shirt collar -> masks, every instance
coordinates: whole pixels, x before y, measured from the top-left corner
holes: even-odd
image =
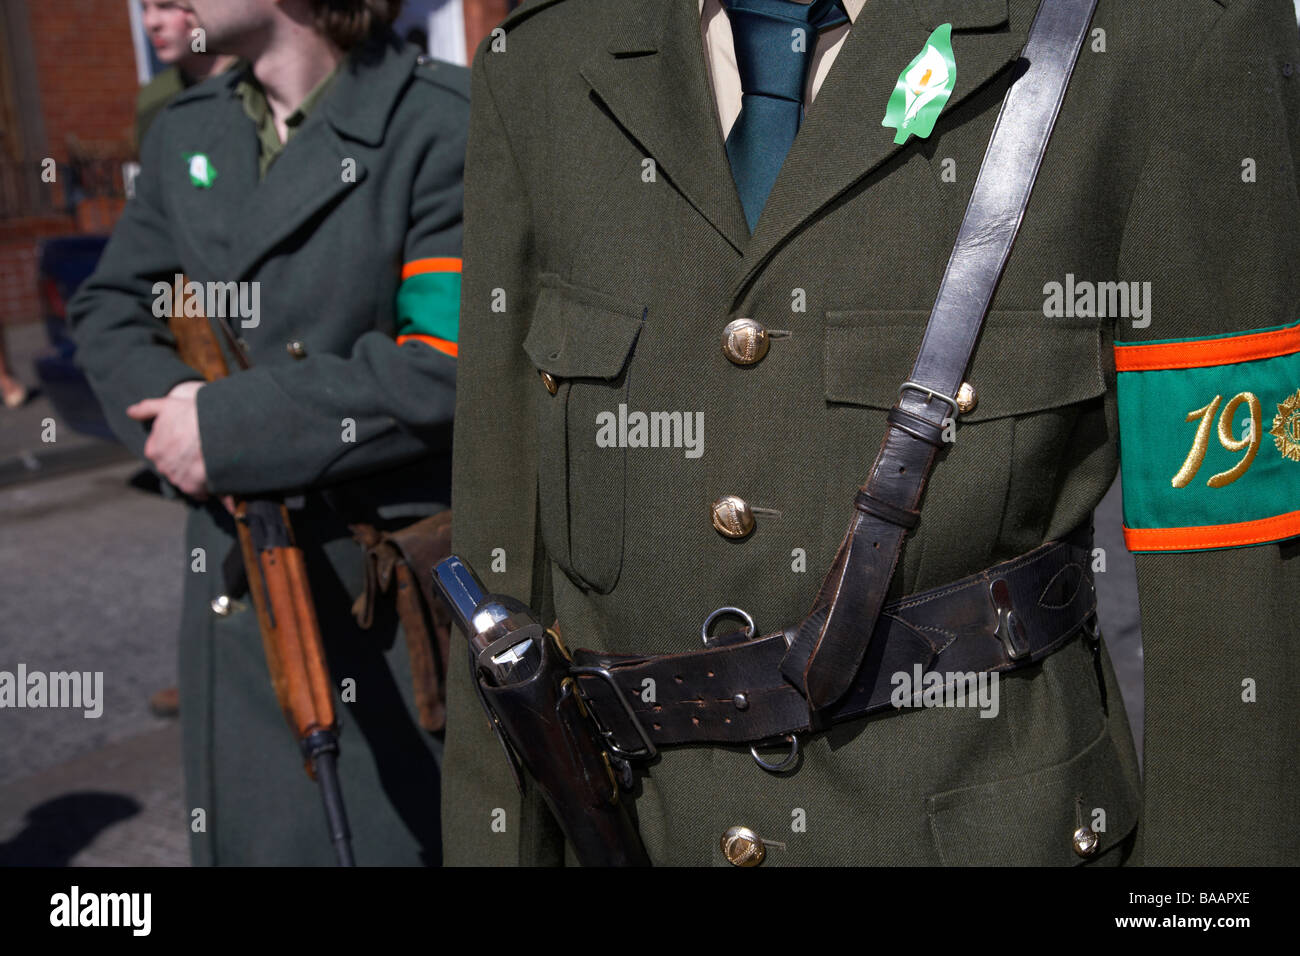
[[[252,121],[260,126],[269,118],[270,108],[264,90],[252,72],[251,67],[245,70],[235,88],[236,93],[242,101],[246,113]],[[286,127],[291,131],[296,130],[313,110],[338,76],[343,61],[341,61],[310,91],[299,105],[285,120]]]
[[[865,4],[866,0],[842,0],[845,11],[848,16],[851,23],[855,22],[858,15]],[[705,4],[706,0],[699,0],[699,8],[701,16],[703,16]],[[793,2],[812,2],[812,0],[793,0]],[[1296,1],[1300,4],[1300,0]]]

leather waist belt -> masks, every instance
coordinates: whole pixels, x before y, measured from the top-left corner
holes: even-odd
[[[602,654],[585,650],[574,651],[571,672],[612,753],[640,760],[653,756],[659,746],[695,743],[750,744],[812,730],[893,708],[898,673],[939,672],[947,683],[962,681],[971,673],[1003,672],[1038,662],[1070,641],[1095,614],[1096,598],[1091,569],[1091,528],[1084,526],[1069,536],[955,582],[905,597],[884,607],[869,642],[867,655],[846,695],[812,718],[803,694],[782,677],[781,664],[789,645],[806,621],[755,640],[747,629],[713,639],[703,650],[658,656]]]

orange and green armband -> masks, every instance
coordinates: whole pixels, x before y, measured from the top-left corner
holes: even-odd
[[[1140,343],[1115,342],[1126,545],[1134,552],[1210,550],[1276,542],[1300,533],[1300,323],[1238,334]]]
[[[462,259],[444,257],[419,259],[407,263],[403,268],[396,302],[397,318],[397,342],[399,346],[409,342],[421,342],[453,357],[457,356],[457,345]]]

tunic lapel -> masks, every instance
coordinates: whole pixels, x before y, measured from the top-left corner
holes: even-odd
[[[847,189],[903,151],[917,148],[914,136],[904,146],[893,143],[896,130],[881,125],[886,104],[900,72],[922,48],[931,31],[941,23],[952,22],[955,31],[952,40],[957,75],[956,86],[939,120],[940,127],[958,104],[1017,58],[1027,34],[1007,29],[1007,0],[867,0],[849,33],[801,127],[735,273],[733,306],[762,267],[786,240]]]
[[[740,253],[749,241],[748,229],[727,158],[706,70],[697,0],[666,0],[657,4],[646,4],[643,19],[628,23],[625,34],[579,68],[582,75],[621,126],[655,161],[658,174],[666,177],[685,198]]]

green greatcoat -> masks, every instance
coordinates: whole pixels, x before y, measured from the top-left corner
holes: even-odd
[[[153,284],[183,272],[191,281],[256,283],[261,301],[257,323],[235,314],[229,321],[247,344],[254,368],[201,388],[197,400],[201,441],[211,489],[217,494],[307,493],[294,527],[306,556],[335,688],[351,680],[347,702],[335,700],[342,724],[340,769],[358,864],[438,863],[438,737],[418,727],[404,640],[392,615],[381,614],[369,632],[355,626],[349,607],[362,585],[362,560],[344,518],[373,516],[389,528],[447,507],[455,361],[422,340],[394,341],[437,315],[441,337],[453,340],[458,273],[444,273],[443,299],[402,283],[403,265],[420,261],[460,265],[463,160],[468,116],[468,73],[461,67],[422,59],[392,38],[351,53],[328,89],[259,183],[258,132],[236,93],[237,71],[180,93],[160,115],[146,142],[139,185],[95,273],[70,306],[82,362],[118,435],[140,453],[147,431],[123,415],[125,407],[196,375],[179,361],[163,320],[153,315]],[[218,619],[208,605],[223,589],[222,562],[234,542],[232,524],[217,504],[194,507],[176,573],[185,580],[179,679],[188,808],[205,810],[206,831],[192,834],[194,861],[221,864],[328,864],[334,862],[319,798],[272,692],[255,616],[246,596],[235,614]],[[196,153],[215,171],[206,188],[190,179]],[[330,488],[344,513],[327,508],[318,491]],[[202,548],[207,571],[196,571],[195,548]]]
[[[805,119],[752,237],[735,191],[709,90],[696,0],[539,0],[506,19],[504,43],[477,52],[467,170],[464,319],[457,411],[455,548],[480,570],[487,584],[557,617],[568,645],[628,653],[682,652],[698,646],[701,620],[721,605],[743,606],[767,634],[805,615],[850,517],[851,498],[872,460],[900,384],[908,375],[997,113],[1037,4],[1031,0],[872,0],[864,6]],[[1293,322],[1300,293],[1300,210],[1295,187],[1299,55],[1293,6],[1285,2],[1100,2],[1021,231],[967,375],[979,398],[937,466],[892,586],[895,596],[937,586],[1029,550],[1086,522],[1117,473],[1121,443],[1114,344],[1245,332]],[[952,708],[886,714],[808,737],[798,771],[777,777],[758,768],[745,748],[698,746],[665,750],[639,780],[631,801],[651,860],[661,864],[725,865],[718,838],[735,824],[782,843],[763,864],[1072,864],[1075,827],[1104,824],[1095,862],[1212,863],[1297,861],[1300,839],[1294,603],[1300,570],[1296,541],[1138,556],[1147,688],[1145,809],[1135,845],[1144,786],[1108,660],[1103,695],[1083,641],[1002,679],[999,716]],[[555,828],[534,795],[519,801],[469,685],[464,655],[454,655],[443,796],[446,862],[460,864],[561,862]],[[900,73],[939,24],[952,23],[957,85],[930,138],[897,145],[880,119]],[[597,414],[628,410],[704,412],[704,450],[597,447]],[[1099,314],[1047,317],[1046,284],[1077,279],[1151,282],[1150,322]],[[722,327],[740,315],[783,333],[757,365],[732,365],[719,346]],[[710,502],[727,493],[765,510],[747,539],[724,539],[710,524]],[[1143,411],[1190,447],[1189,407],[1158,401]],[[1242,702],[1244,677],[1258,683],[1256,702]],[[1244,183],[1242,157],[1253,157],[1257,177]],[[1169,494],[1168,473],[1145,490]]]

